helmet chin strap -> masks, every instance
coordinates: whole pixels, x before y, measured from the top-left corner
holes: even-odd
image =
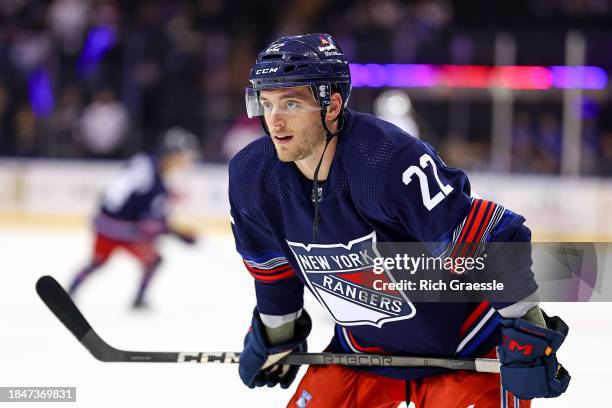
[[[321,165],[327,148],[332,139],[339,134],[342,129],[343,122],[341,119],[344,111],[340,111],[340,115],[337,119],[341,121],[339,128],[335,133],[330,131],[326,123],[326,111],[322,109],[321,112],[321,118],[323,126],[326,132],[326,140],[324,148],[314,173],[314,177],[312,193],[312,197],[315,205],[314,212],[313,226],[312,243],[316,243],[316,235],[318,228],[320,216],[319,215],[319,203],[322,198],[322,191],[319,195],[319,184],[318,177]]]
[[[344,110],[342,110],[338,118],[340,124],[338,129],[334,134],[328,127],[326,123],[326,111],[321,108],[321,121],[326,133],[326,140],[324,148],[314,173],[313,187],[311,196],[314,202],[314,213],[313,224],[312,243],[316,243],[316,235],[318,228],[320,218],[319,211],[319,202],[322,197],[322,191],[320,196],[319,193],[319,183],[318,176],[325,154],[327,148],[332,139],[340,133],[344,124]],[[259,117],[261,126],[267,135],[271,135],[263,117]]]
[[[266,135],[270,136],[270,133],[268,128],[265,122],[265,118],[262,116],[257,117],[259,118],[260,124],[262,128],[266,134]]]

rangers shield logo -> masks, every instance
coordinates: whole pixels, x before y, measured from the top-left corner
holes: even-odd
[[[385,282],[396,282],[393,276],[387,271],[382,274],[373,273],[373,259],[380,256],[376,249],[376,235],[374,231],[368,235],[351,241],[347,244],[306,244],[287,241],[296,259],[303,276],[311,291],[320,303],[326,307],[336,322],[345,326],[364,325],[372,325],[380,328],[386,322],[408,319],[414,316],[415,308],[402,291],[392,290],[381,291],[374,289],[374,282],[378,280]]]

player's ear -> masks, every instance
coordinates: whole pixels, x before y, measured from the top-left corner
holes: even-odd
[[[336,121],[341,111],[343,101],[341,96],[339,92],[334,92],[331,96],[331,102],[327,110],[327,119],[332,122]]]

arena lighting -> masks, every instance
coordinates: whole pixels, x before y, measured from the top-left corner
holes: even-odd
[[[51,83],[48,71],[43,68],[38,68],[29,74],[28,79],[28,90],[29,98],[32,110],[38,118],[46,117],[52,113],[54,106],[54,100]]]
[[[484,88],[499,87],[509,89],[530,89],[534,90],[561,89],[603,89],[607,87],[608,75],[602,68],[593,66],[570,67],[566,66],[490,66],[468,65],[436,65],[414,64],[350,64],[353,87],[369,87],[373,88],[392,87],[438,87],[461,88]]]
[[[113,28],[105,26],[99,26],[91,29],[85,41],[78,63],[78,69],[82,75],[86,75],[92,72],[98,65],[108,50],[112,48],[116,41],[116,36]]]

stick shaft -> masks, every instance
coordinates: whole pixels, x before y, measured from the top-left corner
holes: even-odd
[[[482,358],[472,359],[455,359],[365,354],[322,353],[293,353],[279,361],[279,364],[298,365],[326,365],[331,364],[356,367],[373,366],[402,368],[411,367],[429,367],[499,373],[499,360]],[[239,363],[240,352],[138,352],[115,349],[103,341],[92,329],[86,334],[81,342],[97,359],[107,362],[153,362],[217,364],[230,364]]]
[[[43,276],[37,283],[37,292],[43,301],[53,313],[73,334],[86,349],[97,359],[104,362],[131,362],[202,363],[206,364],[213,363],[232,364],[239,363],[240,353],[234,352],[159,352],[127,351],[114,348],[104,341],[93,329],[62,287],[51,276]],[[499,361],[494,359],[455,359],[364,354],[320,353],[292,353],[279,361],[279,364],[298,365],[326,365],[331,364],[356,367],[375,366],[404,368],[409,367],[428,367],[485,372],[499,372]]]

